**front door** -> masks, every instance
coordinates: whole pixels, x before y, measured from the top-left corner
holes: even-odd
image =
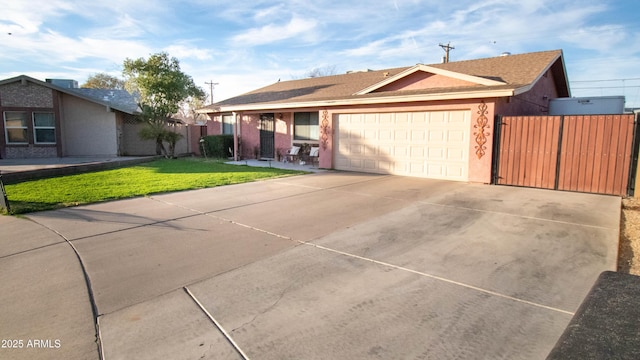
[[[260,114],[260,158],[274,158],[274,132],[275,128],[274,115],[273,113],[268,113],[264,114]]]

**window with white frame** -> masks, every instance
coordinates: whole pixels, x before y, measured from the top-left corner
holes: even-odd
[[[234,120],[233,114],[229,114],[227,115],[223,115],[222,118],[222,134],[233,134],[233,130]]]
[[[318,112],[295,112],[294,115],[294,140],[306,140],[317,141],[319,138],[319,119]]]
[[[6,137],[6,142],[9,144],[21,144],[29,142],[28,137],[28,118],[27,112],[21,111],[4,111],[4,117]]]
[[[53,113],[43,112],[33,112],[34,139],[36,144],[51,144],[56,143],[55,124],[55,119]]]

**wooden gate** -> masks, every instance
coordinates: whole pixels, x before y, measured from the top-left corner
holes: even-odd
[[[634,115],[569,115],[565,116],[545,116],[499,117],[496,122],[497,135],[494,165],[494,183],[499,184],[627,196],[629,188],[635,127]]]

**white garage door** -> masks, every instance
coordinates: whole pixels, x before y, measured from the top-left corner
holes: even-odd
[[[335,168],[342,170],[381,173],[441,179],[464,181],[468,180],[469,145],[470,137],[470,110],[454,111],[381,113],[361,114],[338,114],[336,126]]]

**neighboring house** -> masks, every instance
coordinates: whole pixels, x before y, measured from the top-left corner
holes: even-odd
[[[124,90],[112,90],[77,88],[77,82],[71,80],[49,79],[45,82],[24,75],[0,81],[0,113],[2,117],[0,124],[0,158],[29,158],[87,156],[155,155],[155,141],[143,141],[137,136],[141,125],[135,119],[138,108],[135,98]],[[186,139],[177,143],[176,154],[187,153],[189,147]],[[182,125],[168,124],[187,137],[187,129]]]
[[[219,102],[198,111],[209,114],[208,134],[236,134],[237,157],[252,158],[257,152],[261,158],[278,158],[294,144],[306,144],[319,147],[319,166],[325,168],[487,183],[491,181],[493,122],[495,115],[547,115],[549,99],[570,96],[562,50],[547,51],[430,65],[418,64],[414,66],[373,71],[355,72],[339,75],[278,82],[263,88]]]

